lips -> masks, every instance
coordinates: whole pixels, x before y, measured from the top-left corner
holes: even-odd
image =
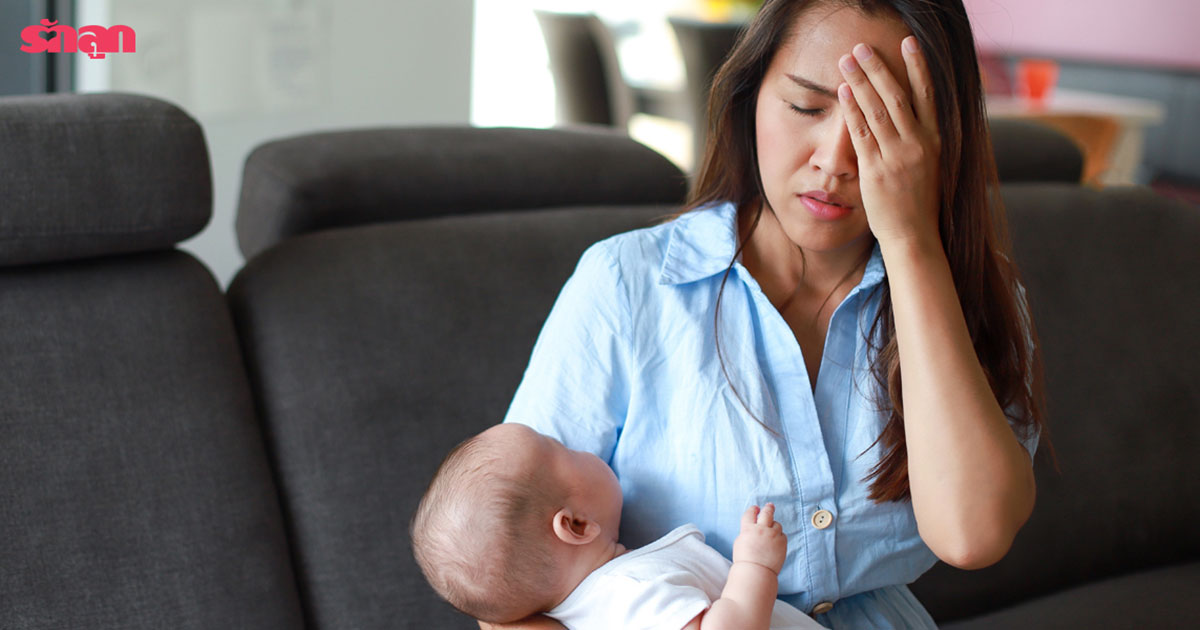
[[[852,206],[840,196],[821,190],[814,190],[799,194],[800,196],[807,197],[829,205],[840,206],[848,208]]]
[[[843,218],[851,213],[852,207],[843,198],[821,190],[816,190],[798,194],[803,205],[818,219],[828,221]]]

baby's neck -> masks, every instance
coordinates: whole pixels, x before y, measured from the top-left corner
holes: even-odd
[[[628,551],[623,545],[616,541],[597,541],[578,551],[571,559],[572,566],[568,569],[563,589],[553,598],[555,602],[551,608],[558,606],[574,591],[585,578],[605,564]]]
[[[620,543],[615,541],[610,545],[611,551],[608,555],[607,559],[602,562],[592,569],[594,571],[604,564],[629,551]]]

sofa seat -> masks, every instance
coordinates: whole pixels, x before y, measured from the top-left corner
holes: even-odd
[[[1195,628],[1200,626],[1200,563],[1188,563],[1118,577],[1038,598],[986,615],[941,626],[944,630],[1005,630],[1018,628],[1065,629],[1090,628],[1112,628],[1112,619],[1131,618],[1131,611],[1136,611],[1137,627],[1154,628]]]

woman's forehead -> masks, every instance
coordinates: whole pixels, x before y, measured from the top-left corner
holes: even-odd
[[[877,54],[881,54],[894,76],[907,88],[907,78],[904,63],[900,51],[900,43],[910,32],[896,16],[885,13],[868,15],[853,7],[818,3],[814,6],[801,12],[772,64],[782,73],[796,75],[819,84],[835,87],[844,80],[837,68],[838,59],[851,51],[855,44],[862,43],[869,45]]]

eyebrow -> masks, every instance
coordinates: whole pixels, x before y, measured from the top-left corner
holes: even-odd
[[[801,87],[809,89],[829,98],[836,99],[836,94],[833,90],[798,76],[790,74],[785,75],[792,81]]]

